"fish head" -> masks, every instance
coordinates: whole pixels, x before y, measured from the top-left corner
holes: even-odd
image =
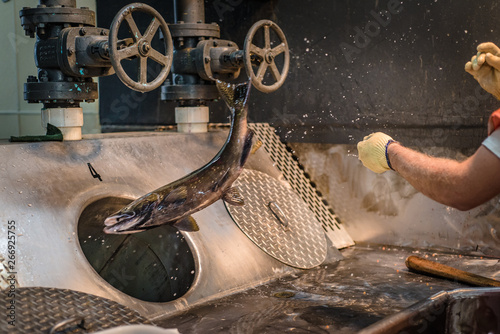
[[[104,232],[108,234],[128,234],[140,232],[148,229],[148,225],[151,225],[152,217],[154,209],[157,204],[156,196],[146,196],[148,197],[141,198],[131,203],[119,211],[105,219],[104,224],[105,225]]]
[[[108,234],[127,234],[140,232],[145,229],[140,229],[140,226],[144,225],[144,217],[138,216],[131,212],[118,212],[107,218],[104,222],[105,225],[104,232]]]

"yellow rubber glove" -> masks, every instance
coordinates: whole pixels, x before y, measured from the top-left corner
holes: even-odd
[[[477,48],[478,54],[472,57],[471,61],[467,62],[465,66],[465,71],[471,74],[478,82],[482,88],[500,100],[500,49],[494,44],[490,42],[480,44]]]
[[[381,132],[376,132],[364,137],[363,141],[359,142],[357,145],[358,152],[358,156],[364,166],[376,173],[382,173],[391,169],[392,169],[389,165],[386,153],[387,146],[394,141],[391,137]]]

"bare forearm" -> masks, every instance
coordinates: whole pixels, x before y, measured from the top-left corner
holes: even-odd
[[[466,160],[461,162],[447,159],[431,157],[404,147],[398,143],[393,141],[391,137],[378,131],[367,136],[357,145],[360,160],[364,166],[376,173],[382,173],[388,171],[391,167],[423,194],[443,204],[451,206],[461,210],[468,210],[487,201],[500,193],[500,158],[482,144],[473,155]]]
[[[404,178],[418,190],[427,196],[443,204],[448,205],[462,209],[467,209],[471,206],[468,189],[470,180],[467,179],[468,170],[468,166],[467,162],[459,162],[447,159],[431,157],[427,155],[407,148],[396,143],[390,145],[388,149],[389,158],[393,168]]]

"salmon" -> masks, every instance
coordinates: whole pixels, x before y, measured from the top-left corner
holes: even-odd
[[[155,190],[139,198],[106,219],[104,232],[110,234],[127,234],[139,232],[159,226],[169,224],[182,231],[198,231],[199,227],[191,215],[211,205],[220,199],[231,205],[244,205],[244,201],[238,190],[232,185],[242,171],[252,148],[253,131],[248,128],[247,117],[248,109],[247,104],[251,86],[250,82],[234,85],[217,80],[216,84],[219,91],[231,112],[231,125],[228,137],[224,145],[214,158],[204,166],[177,180]]]

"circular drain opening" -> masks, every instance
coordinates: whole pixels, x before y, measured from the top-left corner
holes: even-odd
[[[177,229],[167,225],[139,233],[123,235],[108,235],[103,232],[105,218],[106,218],[132,201],[128,199],[113,197],[108,197],[93,202],[84,209],[79,219],[78,226],[78,238],[84,254],[92,266],[100,276],[115,288],[131,296],[144,301],[153,302],[166,302],[174,300],[182,296],[190,289],[195,277],[195,263],[193,255],[184,237]]]

